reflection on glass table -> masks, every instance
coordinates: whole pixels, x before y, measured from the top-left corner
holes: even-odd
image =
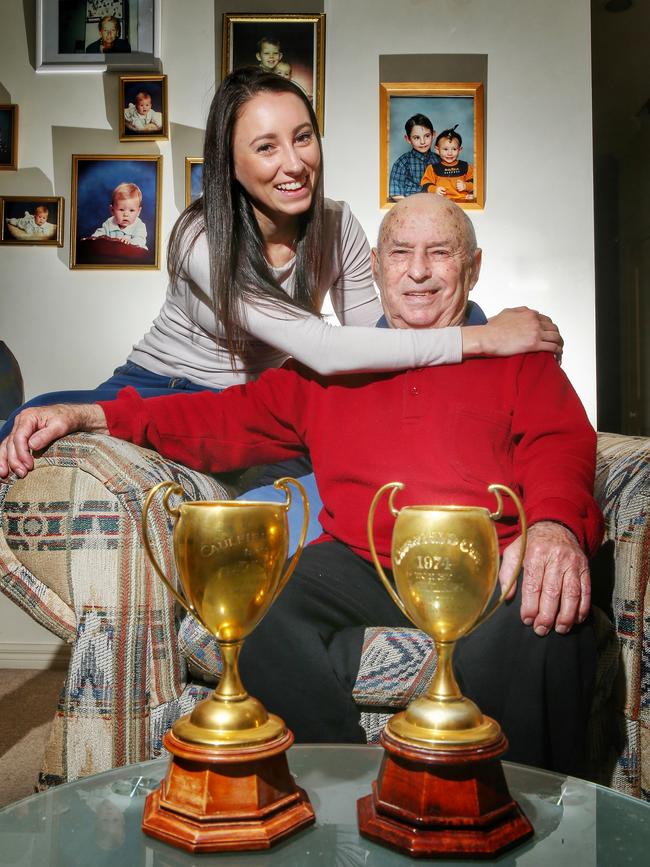
[[[271,849],[257,852],[192,855],[145,836],[140,828],[145,797],[164,776],[168,760],[162,759],[117,769],[55,788],[0,810],[0,865],[75,867],[114,865],[121,867],[179,867],[215,865],[222,867],[299,867],[304,864],[334,867],[385,867],[389,865],[412,864],[413,860],[359,837],[356,821],[356,799],[367,794],[379,767],[383,750],[372,746],[319,746],[293,746],[288,755],[291,769],[309,795],[317,817],[316,824]],[[514,764],[504,763],[509,789],[535,827],[534,838],[495,859],[499,865],[543,865],[580,867],[646,863],[650,844],[650,804],[591,783]],[[460,863],[436,859],[436,865]]]

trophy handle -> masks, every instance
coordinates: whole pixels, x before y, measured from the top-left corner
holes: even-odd
[[[527,539],[527,522],[520,499],[513,490],[504,485],[495,483],[488,486],[488,491],[495,495],[498,507],[496,512],[490,513],[489,517],[494,521],[498,520],[502,515],[503,507],[501,492],[506,493],[513,501],[517,509],[521,528],[521,547],[518,562],[510,582],[491,609],[482,614],[466,635],[471,632],[491,616],[507,597],[519,576],[525,555]]]
[[[180,509],[170,506],[169,499],[172,494],[184,496],[184,489],[178,484],[171,481],[163,481],[154,486],[149,492],[145,500],[142,517],[142,534],[145,550],[155,571],[170,592],[182,607],[202,623],[193,607],[185,600],[168,579],[160,567],[150,545],[148,534],[148,512],[154,497],[162,490],[167,489],[163,497],[163,506],[171,517],[178,521],[180,514]]]
[[[397,492],[404,489],[404,484],[400,482],[391,482],[382,486],[375,494],[370,507],[367,526],[369,546],[373,561],[378,574],[384,586],[394,602],[404,615],[406,617],[417,626],[406,610],[405,606],[388,579],[378,558],[374,542],[374,516],[379,499],[385,491],[391,490],[388,502],[388,507],[395,518],[400,512],[394,507],[394,498]]]
[[[288,513],[292,500],[292,496],[289,484],[296,487],[302,499],[303,505],[303,522],[300,536],[297,547],[291,559],[288,564],[285,572],[278,585],[275,596],[276,599],[282,590],[291,576],[296,566],[303,549],[308,529],[310,507],[306,492],[302,484],[298,481],[290,477],[284,477],[274,481],[274,487],[284,490],[287,496],[287,500],[282,506]]]

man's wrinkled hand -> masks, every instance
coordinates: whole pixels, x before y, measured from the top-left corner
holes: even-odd
[[[588,562],[573,533],[561,524],[549,521],[535,523],[529,530],[524,563],[521,596],[521,619],[527,625],[531,625],[539,636],[545,635],[552,629],[561,634],[567,633],[574,624],[582,622],[588,615],[591,603],[591,586]],[[500,585],[505,589],[511,581],[520,551],[520,537],[505,549],[499,574]],[[513,598],[516,588],[514,584],[507,598]]]
[[[0,478],[5,477],[11,472],[22,478],[35,467],[32,452],[44,449],[55,440],[73,431],[91,431],[101,433],[108,433],[104,412],[99,405],[93,404],[70,405],[66,404],[56,404],[48,406],[26,408],[17,415],[11,432],[0,444]]]

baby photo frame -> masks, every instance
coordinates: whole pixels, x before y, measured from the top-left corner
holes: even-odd
[[[159,269],[159,258],[161,227],[161,189],[162,155],[72,155],[72,187],[70,265],[71,269]]]
[[[381,82],[380,87],[380,208],[388,207],[400,198],[421,191],[444,196],[465,209],[483,209],[485,202],[484,152],[484,102],[483,83],[476,82]]]
[[[4,170],[13,171],[17,170],[18,156],[18,105],[12,104],[0,105],[0,171]]]
[[[0,200],[0,244],[55,246],[61,247],[63,243],[64,209],[64,201],[62,197],[44,196],[39,197],[29,196],[2,196]]]
[[[222,78],[239,67],[252,65],[264,68],[268,71],[291,79],[303,89],[311,101],[318,119],[321,134],[324,130],[324,109],[325,15],[321,13],[315,14],[236,14],[224,13],[222,32]]]
[[[119,141],[137,141],[166,140],[168,136],[167,75],[124,75],[119,77],[119,95],[120,99],[119,116]]]
[[[195,199],[202,195],[202,190],[203,158],[189,157],[185,157],[185,207],[189,206]]]

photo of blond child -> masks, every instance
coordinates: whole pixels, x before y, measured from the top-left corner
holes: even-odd
[[[112,215],[99,226],[90,237],[95,238],[107,238],[125,244],[129,244],[147,249],[147,231],[145,223],[139,218],[142,210],[142,192],[136,184],[123,182],[113,189],[109,210]]]
[[[31,197],[0,197],[1,223],[0,242],[13,244],[62,245],[62,216],[63,200],[58,197],[44,197],[36,200]]]
[[[122,156],[88,156],[74,155],[71,230],[71,268],[158,268],[160,242],[160,192],[162,157],[150,155],[134,157]]]
[[[251,13],[237,14],[223,13],[222,77],[239,68],[255,66],[266,71],[292,80],[305,92],[313,104],[323,133],[324,65],[324,14],[287,13],[280,15]]]
[[[120,77],[120,141],[166,139],[168,134],[167,129],[167,77],[163,75],[125,75]]]
[[[23,217],[13,218],[8,218],[8,224],[19,228],[29,235],[39,235],[44,236],[51,235],[56,228],[56,226],[48,222],[49,208],[45,205],[39,205],[34,208],[33,214],[25,210]]]

